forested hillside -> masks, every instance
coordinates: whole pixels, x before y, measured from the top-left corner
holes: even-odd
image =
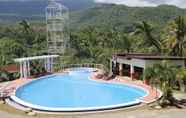
[[[45,8],[48,4],[48,1],[50,0],[4,0],[0,0],[0,13],[14,13],[12,12],[19,14],[26,14],[24,15],[33,14],[42,14],[44,12]],[[83,9],[88,8],[95,4],[93,1],[94,0],[55,0],[58,2],[66,6],[71,10],[69,11],[74,11]]]
[[[134,23],[145,20],[154,25],[158,27],[160,26],[164,26],[167,22],[167,21],[172,20],[176,17],[180,15],[186,15],[186,10],[184,9],[176,8],[178,7],[164,5],[157,7],[146,7],[142,8],[136,7],[129,7],[122,5],[108,5],[100,4],[102,5],[97,5],[96,7],[81,11],[75,12],[76,13],[73,12],[71,16],[72,23],[72,27],[83,26],[89,25],[102,26],[113,26],[122,30],[131,31],[133,27]]]
[[[110,5],[100,4],[95,7],[84,9],[77,11],[70,12],[70,24],[71,30],[69,43],[70,47],[62,58],[61,63],[69,64],[70,63],[101,63],[108,67],[110,62],[111,55],[115,53],[131,52],[150,53],[156,53],[165,55],[180,56],[186,56],[186,38],[185,40],[186,32],[186,10],[182,9],[172,6],[161,6],[152,8],[148,7],[141,8],[135,7],[129,7],[121,5]],[[8,65],[14,63],[13,59],[20,57],[30,56],[47,54],[47,50],[46,27],[44,17],[40,12],[32,11],[28,11],[24,10],[22,14],[12,14],[7,12],[6,14],[0,14],[0,22],[4,25],[0,25],[0,66]],[[37,73],[42,71],[42,69],[36,69],[33,65],[34,68],[32,73]]]
[[[24,0],[26,1],[20,0],[13,0],[9,1],[4,0],[6,1],[0,1],[0,22],[9,23],[25,19],[27,19],[31,21],[42,21],[46,19],[44,17],[45,13],[45,9],[48,4],[48,0]],[[69,8],[70,11],[74,11],[81,10],[94,6],[95,3],[91,0],[77,0],[79,1],[73,0],[55,0]]]
[[[160,28],[166,24],[169,20],[173,20],[176,17],[180,15],[182,16],[186,15],[186,11],[185,9],[181,9],[174,6],[163,5],[158,7],[129,7],[122,5],[116,5],[110,4],[112,5],[104,4],[98,4],[94,7],[91,7],[91,5],[87,5],[91,8],[80,6],[75,10],[70,11],[70,25],[72,29],[75,29],[88,26],[95,26],[104,28],[113,27],[117,28],[119,30],[123,30],[128,32],[134,29],[133,25],[138,22],[143,20],[147,21],[151,24],[152,24],[156,27],[160,27]],[[45,1],[45,3],[41,2],[32,2],[32,5],[27,4],[24,6],[23,2],[21,7],[20,8],[21,4],[15,3],[14,7],[13,7],[8,10],[4,8],[7,6],[8,8],[8,3],[5,7],[0,4],[0,24],[11,24],[25,19],[30,21],[31,22],[35,21],[43,23],[45,23],[44,9],[47,4]],[[75,9],[74,7],[75,5],[70,4],[72,5],[71,7]],[[91,2],[87,2],[87,4],[91,4]],[[76,8],[78,5],[77,3]]]

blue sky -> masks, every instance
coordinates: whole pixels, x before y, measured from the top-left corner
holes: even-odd
[[[174,5],[182,8],[186,8],[186,0],[94,0],[97,2],[108,3],[123,4],[130,6],[142,6],[140,7],[147,6],[155,6],[163,4]]]

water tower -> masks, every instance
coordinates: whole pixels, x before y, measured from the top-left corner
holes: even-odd
[[[47,33],[47,39],[48,53],[51,54],[64,54],[66,49],[68,46],[68,42],[70,37],[69,32],[69,12],[68,8],[67,8],[61,4],[56,2],[55,0],[49,0],[49,4],[46,8],[46,15]]]

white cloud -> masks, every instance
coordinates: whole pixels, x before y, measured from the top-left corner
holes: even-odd
[[[128,6],[137,6],[141,7],[148,6],[153,6],[151,7],[157,6],[163,4],[174,5],[182,8],[186,8],[186,0],[95,0],[95,2],[104,3],[109,3],[120,4],[124,4]]]
[[[106,3],[122,4],[124,4],[128,6],[156,6],[156,4],[148,2],[149,1],[135,0],[95,0],[95,2]]]
[[[186,0],[166,0],[166,3],[171,5],[175,5],[182,8],[186,8]]]

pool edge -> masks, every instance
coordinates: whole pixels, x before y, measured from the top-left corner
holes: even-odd
[[[10,95],[10,100],[11,100],[17,104],[18,104],[27,108],[30,108],[34,110],[50,112],[83,112],[92,111],[107,110],[123,108],[128,108],[132,106],[136,106],[142,103],[146,103],[140,99],[137,99],[131,102],[129,102],[121,104],[111,105],[95,107],[79,108],[57,108],[45,107],[37,105],[34,105],[26,102],[15,96],[15,94],[11,96]],[[60,74],[58,73],[54,73],[56,74],[49,75],[42,77],[40,77],[36,80],[31,81],[22,85],[23,86],[32,82],[36,81],[40,79],[43,79],[47,77],[47,78],[53,76]],[[129,84],[125,84],[126,85],[141,89],[146,92],[146,95],[145,96],[148,95],[149,93],[149,91],[144,88],[137,86]],[[108,82],[108,83],[115,84],[123,84],[123,83]],[[95,81],[97,80],[95,80],[89,78],[90,80]],[[102,81],[98,81],[96,82],[100,82]],[[143,98],[144,96],[142,97],[140,98]],[[16,90],[17,91],[18,87]],[[156,100],[155,98],[154,101]]]
[[[15,96],[10,96],[9,100],[10,99],[13,102],[26,108],[30,108],[34,110],[40,111],[51,112],[84,112],[93,111],[108,110],[120,108],[127,108],[129,107],[138,105],[142,103],[141,101],[137,99],[137,100],[130,102],[122,104],[111,105],[96,107],[92,107],[82,108],[84,107],[80,108],[81,107],[77,108],[56,108],[48,107],[44,107],[37,105],[35,105],[25,102],[17,97]]]

